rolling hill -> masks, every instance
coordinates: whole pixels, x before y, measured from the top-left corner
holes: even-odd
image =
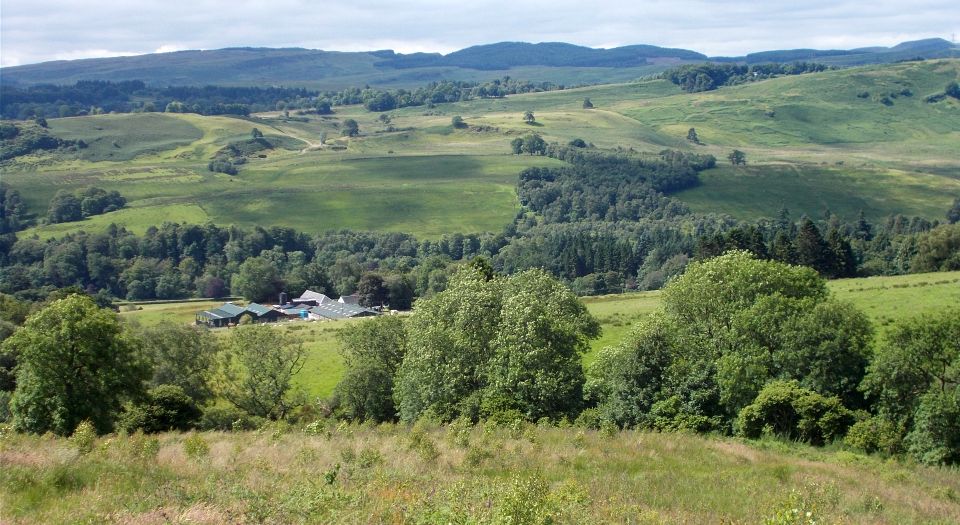
[[[675,195],[698,212],[720,212],[747,219],[774,215],[785,205],[796,215],[821,216],[826,209],[852,220],[861,209],[873,220],[900,213],[939,219],[960,191],[960,101],[949,98],[931,104],[924,99],[960,76],[960,60],[943,60],[865,67],[778,78],[691,95],[662,79],[402,109],[389,112],[390,123],[359,106],[336,107],[336,115],[291,115],[273,112],[249,118],[207,117],[190,114],[139,113],[49,119],[49,130],[60,138],[87,142],[88,149],[21,156],[3,165],[3,180],[22,193],[30,209],[41,215],[56,190],[94,186],[118,190],[129,199],[129,208],[80,222],[43,226],[26,233],[49,236],[118,222],[139,231],[165,220],[213,221],[220,224],[292,226],[307,233],[342,228],[402,231],[428,237],[455,232],[499,231],[520,209],[515,194],[517,174],[525,167],[559,162],[548,158],[510,155],[510,140],[534,131],[561,144],[579,137],[601,148],[656,152],[668,148],[712,154],[721,160],[735,147],[747,153],[747,166],[722,166],[702,173],[700,186]],[[206,165],[222,147],[248,138],[254,126],[287,145],[250,158],[235,177],[209,171]],[[357,137],[340,137],[344,120],[356,119],[362,133]],[[690,127],[696,128],[703,146],[684,140]],[[467,121],[467,129],[454,129],[450,123],[455,114]],[[528,109],[536,114],[536,126],[525,124],[521,116]],[[582,109],[583,98],[590,98],[595,108]]]

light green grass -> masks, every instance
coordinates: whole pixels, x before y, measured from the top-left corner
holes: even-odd
[[[317,435],[282,428],[240,433],[161,433],[152,449],[144,436],[112,435],[97,439],[92,452],[82,456],[68,439],[7,433],[0,440],[0,513],[10,523],[549,523],[758,523],[792,509],[818,523],[879,524],[957,523],[960,519],[960,480],[955,471],[775,441],[754,442],[682,434],[627,431],[607,435],[590,430],[528,426],[515,434],[504,428],[468,428],[458,433],[468,444],[456,444],[454,428],[428,428],[413,433],[408,426],[340,425],[328,420],[320,424]]]
[[[894,213],[941,218],[953,195],[960,193],[960,101],[927,104],[922,100],[960,74],[960,59],[857,68],[774,79],[690,95],[663,80],[633,82],[390,111],[394,132],[361,106],[337,107],[332,117],[310,116],[305,123],[286,119],[276,112],[245,118],[158,114],[109,115],[50,120],[53,131],[66,137],[81,138],[93,145],[79,154],[60,153],[29,156],[4,164],[2,180],[20,191],[31,212],[41,217],[56,190],[96,186],[120,191],[139,212],[116,216],[136,229],[178,218],[181,206],[198,206],[207,216],[187,215],[225,225],[289,226],[311,233],[337,228],[402,231],[430,238],[453,232],[499,231],[519,209],[515,193],[517,174],[527,166],[556,163],[547,159],[509,155],[509,141],[534,131],[561,144],[578,137],[599,147],[655,152],[667,147],[713,154],[722,162],[733,147],[747,151],[748,168],[723,168],[703,173],[703,186],[677,195],[696,211],[725,213],[747,219],[773,215],[782,206],[818,217],[825,207],[850,220],[862,208],[873,219]],[[233,141],[247,139],[253,126],[286,145],[247,162],[236,177],[210,173],[205,167],[216,151]],[[910,89],[915,95],[897,97],[891,107],[855,95],[863,90],[878,95]],[[339,129],[346,117],[358,120],[362,136],[343,139]],[[705,146],[694,146],[684,139],[689,128],[696,127]],[[454,131],[449,122],[452,116],[461,115],[472,128]],[[535,111],[537,126],[529,126],[521,120],[524,110]],[[591,98],[596,109],[583,110],[582,99]],[[56,235],[77,230],[70,226],[59,226]],[[106,226],[107,222],[90,222],[89,228]]]
[[[678,193],[675,197],[689,204],[693,211],[723,213],[740,219],[753,220],[763,217],[775,217],[781,208],[787,207],[795,219],[805,214],[811,217],[821,217],[828,208],[833,213],[848,220],[854,220],[861,209],[869,220],[880,220],[895,214],[942,217],[950,206],[955,195],[960,195],[960,179],[953,179],[926,173],[884,169],[869,169],[835,166],[779,164],[738,167],[723,166],[701,173],[701,186]]]
[[[35,234],[42,239],[57,237],[83,230],[93,232],[102,230],[111,224],[123,225],[129,230],[140,235],[144,234],[149,227],[158,225],[165,220],[172,222],[185,222],[193,224],[204,224],[210,220],[210,216],[199,206],[195,204],[170,204],[162,206],[142,206],[125,208],[117,211],[101,215],[93,216],[81,221],[68,223],[49,224],[27,229],[18,235],[25,237],[29,237]]]

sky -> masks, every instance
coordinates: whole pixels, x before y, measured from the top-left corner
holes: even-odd
[[[347,51],[390,49],[405,53],[421,51],[446,53],[469,46],[502,41],[563,42],[606,48],[637,43],[688,49],[711,55],[740,55],[756,51],[797,48],[840,49],[880,45],[889,46],[904,41],[935,37],[951,39],[953,33],[960,33],[960,9],[955,0],[876,0],[872,2],[836,0],[755,0],[646,0],[590,1],[578,0],[449,1],[426,0],[339,0],[189,0],[0,0],[0,66],[11,66],[47,61],[240,46],[263,47],[295,47]]]

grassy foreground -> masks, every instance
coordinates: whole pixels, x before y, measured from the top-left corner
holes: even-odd
[[[11,523],[597,523],[759,523],[779,517],[783,523],[956,523],[960,518],[960,476],[955,469],[939,469],[773,441],[752,442],[677,434],[633,432],[612,433],[545,427],[452,427],[357,426],[320,421],[305,432],[266,429],[259,432],[111,436],[99,439],[88,454],[79,454],[76,444],[66,439],[6,434],[0,441],[0,522]]]

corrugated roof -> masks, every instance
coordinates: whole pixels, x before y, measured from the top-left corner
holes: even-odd
[[[258,316],[264,315],[272,310],[272,309],[266,306],[255,303],[250,303],[243,311],[247,311],[253,313]]]
[[[201,312],[200,311],[200,315],[213,319],[222,319],[235,317],[222,310],[218,309],[214,309]]]
[[[355,317],[364,313],[377,313],[372,310],[354,305],[331,302],[319,305],[310,309],[310,311],[322,316],[335,319]]]
[[[338,299],[340,304],[349,304],[353,305],[358,304],[359,298],[358,294],[351,294],[353,295],[342,296]]]
[[[221,311],[226,312],[228,317],[238,316],[246,310],[244,308],[228,302],[223,305],[217,309]]]

